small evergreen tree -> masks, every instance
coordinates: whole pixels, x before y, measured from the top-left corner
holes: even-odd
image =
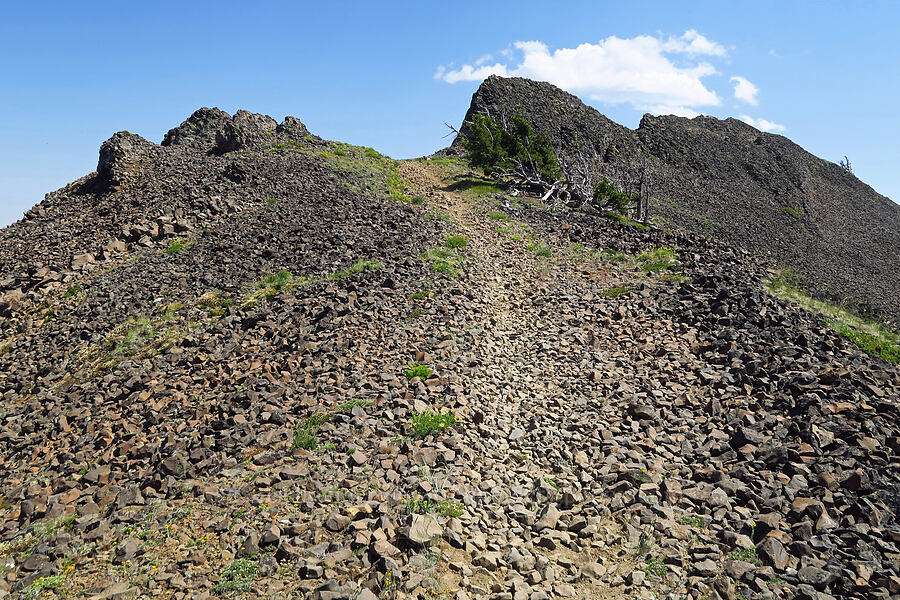
[[[517,115],[512,118],[510,123],[496,121],[489,114],[475,114],[469,123],[463,140],[464,146],[468,152],[471,165],[482,170],[486,175],[503,179],[517,179],[524,183],[543,183],[551,185],[562,177],[557,158],[549,139],[545,136],[534,131],[533,127],[523,118]]]
[[[603,177],[595,184],[593,192],[593,199],[595,204],[599,206],[605,207],[625,216],[630,203],[630,198],[626,193],[620,192],[614,183],[610,182],[607,178]]]

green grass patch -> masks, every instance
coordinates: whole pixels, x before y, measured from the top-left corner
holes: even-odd
[[[435,501],[418,497],[406,500],[408,512],[415,514],[433,513],[446,517],[458,517],[462,515],[464,511],[464,507],[461,503],[450,500]]]
[[[654,250],[640,253],[634,259],[635,264],[639,269],[645,273],[655,273],[677,267],[680,263],[677,252],[670,248],[662,247]]]
[[[457,273],[456,268],[460,262],[455,250],[445,247],[438,246],[430,249],[421,254],[420,258],[425,261],[431,263],[432,270],[436,272],[441,272],[454,277]]]
[[[487,213],[489,218],[494,220],[509,221],[511,220],[511,217],[505,213],[498,211],[491,211]]]
[[[418,377],[423,380],[427,379],[432,374],[432,370],[428,366],[415,363],[410,363],[404,371],[405,376],[409,379],[412,379]]]
[[[651,558],[647,557],[645,566],[642,568],[646,575],[653,575],[661,577],[665,575],[668,571],[667,565],[658,557]]]
[[[293,444],[294,448],[302,448],[308,450],[314,450],[317,446],[317,435],[320,427],[330,419],[331,415],[327,413],[318,413],[309,416],[303,421],[298,424],[295,430]]]
[[[193,244],[191,240],[183,238],[178,238],[171,240],[165,251],[166,254],[171,255],[176,253],[182,250],[186,250],[191,248]]]
[[[781,206],[780,210],[785,213],[796,219],[801,219],[803,213],[802,209],[798,209],[790,206]]]
[[[239,558],[234,560],[232,564],[221,570],[220,575],[220,581],[215,588],[215,592],[246,591],[252,582],[256,579],[258,572],[258,565],[256,561],[250,558]]]
[[[743,561],[755,564],[759,563],[756,550],[755,548],[742,548],[731,551],[728,555],[730,559]]]
[[[626,287],[614,287],[603,291],[599,293],[599,296],[604,298],[615,297],[636,291],[634,288]]]
[[[455,414],[451,411],[443,411],[437,412],[429,410],[422,413],[415,413],[412,418],[411,429],[413,436],[417,438],[423,438],[434,432],[443,432],[456,424],[456,419]]]
[[[24,590],[22,598],[26,600],[35,600],[43,596],[45,590],[55,590],[60,588],[66,579],[66,574],[60,574],[62,575],[42,576],[35,580]]]
[[[369,407],[374,403],[370,400],[358,399],[354,399],[340,404],[335,408],[335,412],[341,413],[342,412],[349,412],[355,407],[359,407],[364,408]]]
[[[306,287],[326,281],[336,281],[365,271],[382,269],[384,264],[378,261],[366,260],[359,260],[347,268],[322,275],[304,276],[296,276],[286,269],[268,275],[253,284],[250,290],[244,295],[242,306],[247,307],[254,305],[259,301],[276,295],[285,291]]]
[[[466,247],[468,243],[468,238],[464,235],[458,234],[449,236],[448,236],[445,242],[445,246],[450,249],[457,249],[461,248]]]
[[[425,203],[426,199],[424,196],[420,195],[415,195],[409,198],[409,200],[410,204],[417,205],[421,205]]]
[[[900,364],[900,336],[879,322],[859,316],[849,309],[827,301],[814,298],[802,288],[802,278],[791,268],[783,268],[765,284],[766,290],[772,295],[794,303],[811,312],[822,315],[827,326],[831,328],[839,335],[856,345],[864,352],[895,364]]]
[[[706,527],[706,521],[701,517],[697,516],[685,515],[681,515],[677,520],[680,524],[702,529]]]
[[[552,249],[548,247],[541,246],[537,244],[529,244],[526,248],[537,256],[542,257],[550,257],[552,254]]]

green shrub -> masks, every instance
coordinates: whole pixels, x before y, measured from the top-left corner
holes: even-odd
[[[382,154],[375,150],[371,148],[364,148],[364,155],[368,158],[375,159],[379,159],[384,158]]]
[[[412,379],[418,377],[423,380],[428,378],[432,373],[431,369],[427,366],[416,363],[410,363],[404,371],[405,374],[408,379]]]
[[[411,427],[413,435],[418,438],[422,438],[434,432],[442,432],[456,424],[456,418],[454,413],[450,411],[435,412],[430,410],[421,413],[413,414]]]
[[[521,167],[543,180],[553,182],[562,177],[557,158],[548,137],[534,131],[533,127],[523,118],[517,115],[509,121],[497,122],[490,116],[483,114],[475,114],[470,122],[466,123],[462,140],[472,166],[481,169],[488,177],[511,172]]]
[[[464,235],[458,234],[456,235],[452,235],[448,237],[445,243],[446,248],[455,249],[466,247],[468,243],[467,237]]]
[[[602,206],[621,215],[625,215],[631,200],[626,193],[620,192],[614,183],[603,177],[594,185],[593,196],[594,203],[598,206]]]

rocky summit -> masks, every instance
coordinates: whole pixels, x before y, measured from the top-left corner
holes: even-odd
[[[398,162],[371,149],[320,139],[296,119],[201,109],[165,136],[161,146],[123,131],[102,144],[97,171],[53,193],[0,235],[0,598],[178,599],[243,598],[376,599],[879,599],[900,598],[900,372],[896,365],[865,354],[813,315],[766,292],[771,263],[745,216],[770,203],[772,250],[814,273],[823,257],[808,257],[801,242],[848,221],[853,206],[827,217],[810,198],[836,203],[833,189],[853,189],[885,218],[859,245],[831,249],[843,261],[821,288],[852,290],[867,267],[873,307],[886,309],[900,287],[874,255],[853,263],[848,256],[900,233],[882,200],[859,182],[789,144],[732,121],[647,118],[636,135],[571,105],[569,127],[599,148],[610,142],[710,172],[692,188],[687,166],[656,182],[664,224],[642,227],[512,194],[476,173],[453,152]],[[719,146],[691,155],[698,138],[738,151],[754,148],[759,161],[726,172]],[[684,215],[716,213],[716,232],[666,224]],[[757,184],[740,210],[724,186],[741,188],[752,170]],[[486,102],[509,81],[491,79],[475,96]],[[778,209],[797,202],[802,188],[807,207],[798,219]],[[771,167],[780,189],[758,196]],[[784,166],[800,160],[808,171],[793,173]]]
[[[615,123],[570,94],[550,84],[525,79],[490,76],[477,91],[464,121],[470,121],[475,113],[522,116],[553,140],[558,152],[576,163],[587,160],[592,170],[609,175],[619,160],[649,158],[653,182],[652,219],[660,228],[693,231],[745,248],[776,266],[791,267],[803,277],[805,286],[817,295],[900,324],[900,302],[896,301],[900,283],[900,207],[838,165],[814,156],[783,136],[762,132],[737,119],[720,120],[710,117],[645,116],[635,131]]]

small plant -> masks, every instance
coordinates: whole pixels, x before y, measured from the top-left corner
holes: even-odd
[[[426,199],[424,196],[420,195],[415,195],[410,198],[409,199],[410,204],[417,205],[425,204],[424,203]]]
[[[790,206],[781,206],[780,209],[783,212],[798,220],[802,217],[802,210],[800,210]]]
[[[652,558],[648,557],[646,560],[646,564],[642,570],[648,575],[653,575],[661,577],[665,575],[668,571],[668,567],[660,558],[656,557]]]
[[[336,444],[332,443],[327,443],[322,446],[323,451],[332,452],[336,451],[337,447]]]
[[[427,298],[430,294],[430,290],[426,288],[422,288],[422,289],[415,293],[410,296],[410,300],[419,300]]]
[[[496,211],[492,211],[488,213],[488,218],[495,220],[509,221],[511,220],[510,216],[502,212]]]
[[[416,363],[410,363],[404,371],[405,374],[408,379],[412,379],[418,377],[423,380],[427,379],[432,374],[432,370],[427,366]]]
[[[271,206],[277,205],[277,199],[269,197],[266,201],[268,205],[273,205]]]
[[[661,247],[655,250],[641,253],[635,257],[635,264],[645,273],[658,272],[663,270],[670,269],[680,264],[677,252],[670,248]]]
[[[62,297],[66,299],[74,297],[78,295],[82,292],[82,288],[76,284],[72,284],[66,291]]]
[[[446,517],[458,517],[462,515],[464,511],[464,507],[461,503],[449,500],[433,501],[424,499],[417,495],[415,498],[406,499],[408,509],[410,513],[417,514],[434,513]]]
[[[413,415],[411,428],[414,436],[418,438],[423,438],[434,432],[442,432],[456,424],[456,418],[454,413],[450,411],[435,412],[428,409],[427,411]]]
[[[755,564],[759,563],[756,550],[755,548],[742,548],[731,551],[728,555],[730,559],[735,560],[743,561]]]
[[[528,250],[533,252],[536,256],[543,257],[550,257],[552,254],[552,249],[548,247],[543,247],[539,245],[535,244],[529,244],[527,247]]]
[[[549,477],[544,477],[544,481],[549,485],[555,489],[558,490],[560,489],[560,485],[553,481],[553,479]]]
[[[258,566],[257,562],[249,558],[238,558],[230,565],[224,568],[220,573],[220,582],[215,588],[215,592],[242,591],[246,590],[256,577],[258,572]]]
[[[176,253],[182,250],[187,250],[193,245],[193,241],[183,238],[178,238],[171,240],[168,246],[165,251],[166,254],[171,255]]]
[[[450,236],[446,239],[445,246],[451,249],[457,249],[465,247],[468,243],[468,238],[464,235],[459,234]]]
[[[434,247],[423,253],[420,257],[421,259],[431,263],[433,271],[445,273],[452,276],[456,275],[456,266],[458,260],[453,250],[445,247]]]
[[[297,425],[295,432],[293,443],[295,448],[302,448],[308,450],[314,450],[317,446],[317,434],[321,425],[327,422],[331,415],[324,413],[318,413],[309,416],[302,422]]]
[[[615,297],[629,293],[633,292],[636,289],[628,287],[613,287],[603,291],[598,294],[601,297]]]
[[[365,408],[370,406],[374,403],[370,400],[358,399],[354,399],[338,405],[335,409],[336,412],[349,412],[352,408],[357,407]]]
[[[42,576],[32,582],[24,591],[23,598],[27,600],[35,600],[41,596],[45,590],[54,590],[59,588],[66,579],[66,575],[62,575],[46,576]]]
[[[705,528],[706,522],[702,517],[696,516],[685,515],[681,515],[678,519],[678,523],[689,526],[697,528]]]
[[[765,582],[767,586],[772,587],[783,585],[787,582],[785,580],[777,576],[776,576],[769,579]]]
[[[378,261],[366,260],[359,260],[349,267],[349,268],[331,273],[327,277],[328,280],[335,281],[369,270],[378,270],[383,268],[384,264]]]
[[[409,312],[406,317],[407,320],[414,320],[422,316],[426,312],[420,308],[416,308]]]

